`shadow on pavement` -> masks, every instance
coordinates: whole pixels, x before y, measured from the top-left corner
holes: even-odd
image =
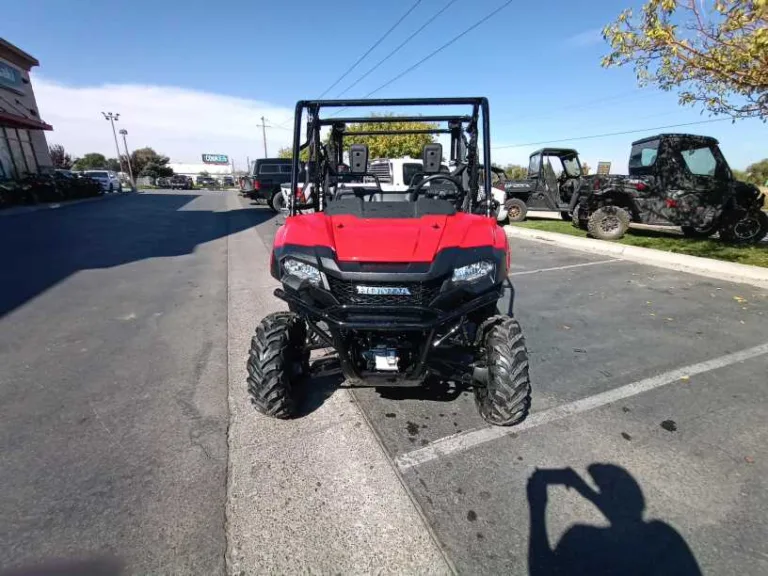
[[[554,575],[606,575],[610,574],[665,575],[700,575],[701,571],[692,552],[683,538],[673,527],[659,520],[646,521],[642,518],[645,507],[645,500],[640,486],[628,471],[616,465],[596,463],[589,466],[588,471],[599,490],[593,490],[572,468],[536,470],[528,480],[527,491],[530,514],[530,528],[528,562],[531,576]],[[572,525],[554,547],[550,545],[546,525],[547,489],[549,485],[561,485],[571,488],[596,506],[609,522],[611,526],[601,527],[579,524]]]
[[[44,211],[4,218],[0,226],[0,287],[0,318],[78,271],[112,267],[149,258],[178,256],[192,253],[197,246],[259,224],[275,216],[271,210],[248,210],[224,211],[181,209],[194,200],[203,197],[195,194],[144,194],[91,203],[60,211]]]

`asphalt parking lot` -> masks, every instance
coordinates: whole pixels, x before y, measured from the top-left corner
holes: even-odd
[[[514,239],[512,279],[516,288],[515,310],[525,332],[531,360],[533,403],[530,419],[516,429],[489,429],[476,413],[471,392],[462,390],[417,391],[357,389],[353,395],[456,571],[460,573],[690,573],[697,568],[712,574],[762,574],[768,570],[767,519],[761,512],[767,504],[768,422],[768,293],[753,288]],[[267,245],[277,226],[270,222],[258,228]]]
[[[245,394],[245,359],[252,331],[262,316],[285,307],[274,295],[267,259],[280,218],[232,192],[155,191],[65,208],[0,218],[0,239],[25,249],[4,252],[0,260],[0,551],[0,574],[10,567],[41,571],[41,564],[61,560],[73,574],[116,565],[129,574],[391,573],[398,574],[625,574],[764,574],[768,572],[768,426],[768,291],[515,239],[512,243],[516,309],[530,351],[534,406],[527,420],[515,428],[489,428],[477,414],[471,392],[461,389],[415,390],[335,389],[329,378],[309,387],[299,420],[279,421],[255,414]]]

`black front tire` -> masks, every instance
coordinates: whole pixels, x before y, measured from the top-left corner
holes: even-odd
[[[572,215],[570,212],[566,211],[561,211],[560,214],[562,220],[567,222],[572,220]]]
[[[587,223],[588,233],[594,238],[605,240],[617,240],[623,237],[629,228],[630,216],[626,210],[617,206],[604,206],[599,208],[589,216]]]
[[[490,327],[484,337],[485,355],[488,377],[486,386],[479,386],[474,389],[475,402],[480,415],[490,424],[500,426],[509,426],[520,423],[527,416],[531,402],[531,391],[528,355],[522,331],[517,321],[511,317],[500,317],[498,321],[490,323]]]
[[[504,203],[508,213],[508,222],[521,222],[525,220],[527,212],[527,205],[523,200],[516,198],[511,198]]]
[[[276,418],[287,419],[295,416],[298,402],[296,390],[296,386],[306,371],[309,355],[305,348],[306,338],[306,325],[299,316],[291,312],[278,312],[266,316],[258,326],[252,340],[247,366],[248,375],[247,379],[248,391],[252,403],[259,412]]]
[[[269,202],[269,206],[274,212],[279,214],[283,210],[285,203],[283,195],[281,191],[276,191],[272,196]]]

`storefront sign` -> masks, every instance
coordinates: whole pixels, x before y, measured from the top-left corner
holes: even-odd
[[[217,154],[203,154],[202,157],[203,162],[207,164],[229,164],[229,160],[227,155]]]
[[[20,94],[24,94],[23,81],[21,71],[2,62],[0,62],[0,87],[14,92]]]

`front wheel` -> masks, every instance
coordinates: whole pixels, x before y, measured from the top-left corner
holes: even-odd
[[[588,230],[587,220],[581,216],[581,212],[580,207],[576,206],[573,211],[571,215],[571,219],[572,225],[576,228],[586,231]]]
[[[522,331],[517,321],[511,317],[504,317],[490,327],[484,338],[485,358],[488,374],[486,386],[479,386],[474,389],[475,402],[480,414],[488,423],[499,426],[509,426],[520,423],[527,416],[531,402],[531,388],[529,376],[529,364],[527,351]]]
[[[753,245],[759,243],[768,233],[768,215],[758,209],[747,212],[742,212],[731,214],[726,214],[719,230],[720,238],[724,241],[732,244],[743,245]]]
[[[285,206],[285,201],[282,192],[278,191],[273,194],[269,202],[269,205],[273,211],[279,214]]]
[[[603,240],[618,240],[624,236],[629,227],[630,219],[629,213],[622,208],[615,206],[604,206],[599,208],[588,217],[587,226],[589,235],[595,238]]]
[[[523,200],[516,198],[512,198],[506,201],[505,206],[507,210],[508,218],[509,222],[521,222],[525,220],[527,212],[527,206]]]
[[[566,211],[561,211],[560,214],[562,220],[567,222],[572,220],[572,216],[570,212]]]
[[[247,379],[248,393],[256,410],[266,415],[282,419],[286,419],[295,416],[298,402],[296,386],[308,370],[309,355],[306,348],[306,325],[299,316],[291,312],[278,312],[266,316],[258,326],[252,339],[247,366],[248,375]]]

